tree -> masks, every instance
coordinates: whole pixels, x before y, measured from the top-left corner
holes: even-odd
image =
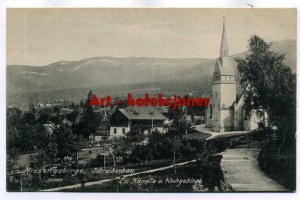
[[[172,119],[172,123],[171,125],[175,127],[178,127],[179,122],[183,115],[183,111],[182,113],[181,108],[177,107],[176,111],[175,109],[174,111],[173,106],[170,106],[168,109],[168,116],[171,121]]]
[[[148,135],[148,141],[147,148],[151,149],[152,155],[153,158],[156,159],[163,158],[168,156],[165,150],[166,149],[164,145],[164,143],[165,135],[162,134],[156,131],[154,131]]]
[[[82,135],[86,137],[89,137],[91,134],[96,133],[97,129],[99,126],[101,122],[101,120],[100,115],[94,112],[93,106],[90,106],[89,103],[92,98],[93,94],[92,90],[90,90],[87,97],[86,101],[83,103],[82,108],[83,106],[82,111],[81,118],[78,125],[74,126],[74,132],[78,134]]]
[[[142,163],[146,162],[147,160],[151,160],[152,158],[152,149],[150,148],[146,145],[135,145],[132,150],[132,152],[130,156],[130,160],[135,162]]]
[[[44,145],[48,143],[48,136],[43,125],[37,124],[31,125],[27,123],[23,123],[18,126],[18,131],[17,129],[15,134],[14,132],[13,138],[15,146],[19,148],[20,153],[28,153],[33,152],[37,149],[46,146]]]
[[[42,109],[44,110],[40,110],[39,113],[40,117],[37,119],[37,123],[42,124],[44,124],[48,122],[51,116],[51,111],[50,111],[46,109]]]
[[[62,159],[68,156],[69,157],[70,157],[74,156],[77,152],[81,150],[82,146],[82,142],[80,142],[80,138],[73,134],[72,133],[70,128],[69,127],[62,124],[61,124],[56,132],[57,138],[56,136],[57,150],[58,148],[57,157],[58,157]]]
[[[237,58],[236,61],[238,65],[237,68],[241,77],[241,84],[246,88],[245,93],[245,110],[248,116],[252,109],[257,109],[258,112],[264,109],[268,115],[269,124],[278,127],[280,133],[282,133],[283,139],[283,143],[287,141],[294,141],[296,129],[296,75],[292,73],[291,68],[284,63],[285,55],[274,52],[270,50],[270,45],[266,43],[263,39],[253,34],[249,41],[249,46],[248,46],[250,54],[247,55],[245,59]]]
[[[56,160],[57,156],[58,149],[57,148],[56,137],[54,133],[49,140],[48,144],[40,150],[37,156],[37,160],[41,165],[42,166],[47,165],[47,164],[51,166]]]
[[[141,130],[141,128],[137,127],[132,127],[131,131],[126,134],[126,139],[129,144],[134,143],[141,143],[145,141],[146,137],[146,136]]]
[[[35,117],[34,113],[28,112],[26,113],[24,113],[24,118],[23,118],[26,124],[27,123],[31,125],[35,123]]]
[[[6,158],[7,164],[7,171],[10,172],[14,173],[14,171],[16,168],[16,166],[18,162],[19,156],[18,150],[14,148],[12,148],[7,150]]]
[[[203,186],[209,190],[207,191],[214,191],[214,187],[216,186],[220,187],[221,181],[223,178],[222,172],[220,168],[220,163],[219,163],[222,157],[223,156],[217,155],[219,156],[215,156],[216,150],[214,144],[206,141],[199,141],[193,145],[195,145],[196,153],[195,152],[196,160],[196,161],[199,171],[200,172]]]
[[[48,161],[48,165],[49,163],[50,165],[55,162],[55,161],[57,157],[58,148],[57,150],[57,144],[54,137],[52,135],[52,138],[51,138],[49,143],[48,144],[45,149],[45,153],[47,154]]]
[[[191,123],[187,120],[186,115],[184,115],[183,111],[180,110],[180,108],[178,108],[175,110],[172,109],[172,107],[169,107],[168,113],[169,117],[172,121],[172,122],[169,127],[169,130],[172,131],[178,135],[182,135],[187,134],[187,130],[191,127]]]
[[[176,153],[177,155],[180,151],[180,149],[183,145],[181,138],[175,136],[175,138],[174,136],[171,140],[172,146],[173,157],[174,165],[174,173],[176,176]]]
[[[113,165],[116,166],[116,157],[119,156],[123,157],[126,156],[127,151],[126,149],[128,146],[125,137],[113,137],[109,139],[105,147],[108,152],[112,155],[113,161]]]
[[[193,186],[192,187],[194,192],[208,192],[208,188],[205,187],[201,178],[199,181],[195,182]]]

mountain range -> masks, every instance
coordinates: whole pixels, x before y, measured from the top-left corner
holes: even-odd
[[[95,57],[77,61],[60,61],[44,66],[7,65],[7,104],[25,106],[31,103],[36,104],[39,102],[48,102],[52,100],[62,99],[75,102],[85,99],[90,88],[99,97],[104,97],[109,95],[113,98],[127,96],[128,92],[138,95],[142,95],[146,92],[153,94],[162,93],[165,95],[184,95],[191,92],[198,96],[208,96],[215,63],[215,59],[195,58],[178,59],[164,58],[134,57],[121,58],[109,57]],[[271,42],[271,50],[281,53],[286,55],[286,64],[290,66],[293,72],[296,72],[296,40],[280,40]],[[247,51],[231,56],[233,58],[246,56]],[[237,72],[237,81],[241,80]]]

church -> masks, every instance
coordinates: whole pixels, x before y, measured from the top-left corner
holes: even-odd
[[[212,131],[216,132],[239,131],[241,130],[250,131],[258,128],[260,123],[266,124],[266,115],[263,111],[262,117],[257,116],[256,110],[251,110],[250,116],[246,116],[244,110],[244,93],[237,94],[241,86],[239,84],[236,80],[237,73],[234,69],[234,61],[229,55],[226,32],[225,21],[223,23],[223,30],[221,42],[220,53],[219,57],[216,60],[212,83],[210,98],[210,103],[206,109],[205,116],[205,123],[206,127],[210,127]]]

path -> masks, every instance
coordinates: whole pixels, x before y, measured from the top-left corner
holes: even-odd
[[[243,135],[249,132],[250,131],[237,131],[221,132],[215,132],[211,130],[211,128],[205,126],[205,124],[201,124],[203,125],[199,125],[193,126],[195,130],[199,132],[199,134],[203,133],[206,134],[210,134],[210,138],[209,136],[206,140],[216,139],[219,138],[223,138],[235,136]]]
[[[173,165],[169,165],[171,166],[162,167],[145,171],[133,173],[131,174],[122,175],[123,178],[129,177],[141,174],[150,173],[158,171],[166,170],[167,169],[172,168],[175,166]],[[42,190],[39,191],[49,192],[58,191],[68,189],[80,188],[81,186],[81,184],[77,184],[68,186],[54,188]],[[107,182],[111,181],[111,179],[103,179],[103,180],[88,182],[85,183],[85,186],[98,185],[100,185]],[[176,164],[176,166],[180,166],[185,165],[189,163],[196,162],[196,160],[191,160],[189,161],[188,161]],[[121,176],[117,176],[119,177],[114,177],[117,178],[121,178]]]
[[[258,191],[256,192],[263,191],[289,191],[262,172],[258,164],[257,158],[260,150],[259,148],[237,148],[235,149],[228,149],[221,153],[223,157],[221,161],[221,167],[223,171],[225,177],[232,186],[235,191]]]

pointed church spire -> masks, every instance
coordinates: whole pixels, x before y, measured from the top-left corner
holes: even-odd
[[[225,26],[226,22],[226,19],[224,15],[223,18],[223,30],[221,43],[220,52],[220,57],[227,57],[228,55],[228,50],[227,39]]]
[[[106,107],[104,104],[104,109],[103,118],[105,118],[106,120],[107,116]]]

